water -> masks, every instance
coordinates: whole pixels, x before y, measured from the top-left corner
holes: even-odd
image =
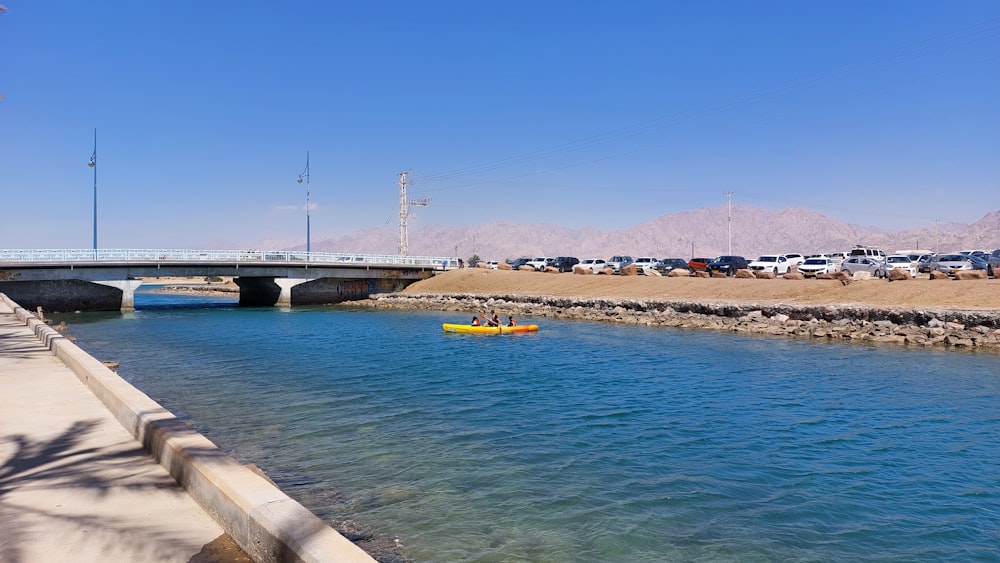
[[[162,308],[178,300],[188,306],[205,302],[197,297],[165,297],[139,293],[136,313],[63,315],[78,343],[98,358],[121,361],[119,373],[241,460],[264,467],[283,489],[325,519],[351,518],[385,537],[399,537],[408,556],[418,561],[831,561],[1000,560],[1000,356],[838,344],[544,319],[519,319],[541,325],[538,334],[479,336],[442,333],[440,324],[469,316],[464,314],[323,309]]]

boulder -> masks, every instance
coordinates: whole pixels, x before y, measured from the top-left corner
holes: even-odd
[[[662,274],[654,269],[646,269],[645,271],[645,275],[649,276],[660,277],[663,275]]]
[[[475,267],[477,268],[484,269],[489,269],[489,264],[488,266],[487,262],[482,261],[478,261]]]
[[[775,277],[774,272],[766,271],[760,270],[762,271],[753,271],[754,276],[758,279],[774,279]]]
[[[728,277],[725,273],[721,272],[712,272],[711,271],[710,276],[714,278],[726,278]]]
[[[910,278],[909,272],[900,268],[893,268],[889,273],[888,277],[889,281],[898,281],[911,279]]]
[[[987,279],[987,274],[985,270],[960,270],[955,272],[954,273],[954,280],[960,280]]]
[[[805,279],[803,275],[796,270],[791,272],[791,270],[782,276],[783,279],[794,280],[801,280]]]
[[[511,265],[506,262],[498,262],[497,269],[500,270],[507,270],[509,271],[513,269]]]
[[[935,270],[930,272],[930,277],[929,279],[933,280],[937,280],[950,279],[950,276],[948,274]]]
[[[755,278],[753,272],[748,269],[738,269],[735,273],[735,278],[746,279],[751,279]]]
[[[667,277],[690,277],[690,271],[682,268],[672,269],[669,273],[668,271]]]
[[[869,280],[873,278],[871,272],[865,271],[860,271],[852,273],[852,280],[856,281]]]
[[[709,273],[705,271],[696,271],[695,274],[696,277],[707,278],[711,277]]]
[[[614,269],[611,267],[605,267],[605,268],[598,272],[597,273],[597,274],[602,275],[614,275],[615,273]]]
[[[545,266],[542,271],[544,273],[560,273],[560,272],[559,268],[551,266]]]
[[[573,273],[576,274],[586,275],[590,275],[594,274],[593,270],[588,267],[584,267],[577,265],[573,267]]]
[[[625,276],[634,276],[638,275],[638,268],[633,264],[629,264],[629,265],[621,267],[619,271],[620,275]]]
[[[527,265],[522,265],[520,266],[519,266],[518,270],[523,271],[529,271],[533,272],[535,271],[534,267]]]

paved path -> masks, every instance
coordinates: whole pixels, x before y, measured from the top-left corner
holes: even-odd
[[[250,561],[241,551],[234,553],[227,535],[121,426],[100,401],[78,380],[76,375],[42,345],[6,304],[0,301],[0,563],[146,561]]]

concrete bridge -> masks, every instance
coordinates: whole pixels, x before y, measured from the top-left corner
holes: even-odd
[[[134,292],[143,283],[142,278],[163,277],[232,277],[240,289],[239,304],[249,306],[283,306],[333,303],[365,298],[372,294],[399,291],[415,281],[431,277],[435,272],[457,267],[457,257],[421,257],[390,255],[280,251],[109,249],[33,250],[0,250],[0,290],[31,311],[39,307],[48,312],[86,310],[134,310]]]

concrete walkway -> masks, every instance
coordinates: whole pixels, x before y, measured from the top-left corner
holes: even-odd
[[[250,561],[243,552],[232,547],[223,531],[117,421],[109,411],[63,362],[56,358],[14,314],[8,305],[0,301],[0,563],[129,561],[133,562],[166,561]]]

